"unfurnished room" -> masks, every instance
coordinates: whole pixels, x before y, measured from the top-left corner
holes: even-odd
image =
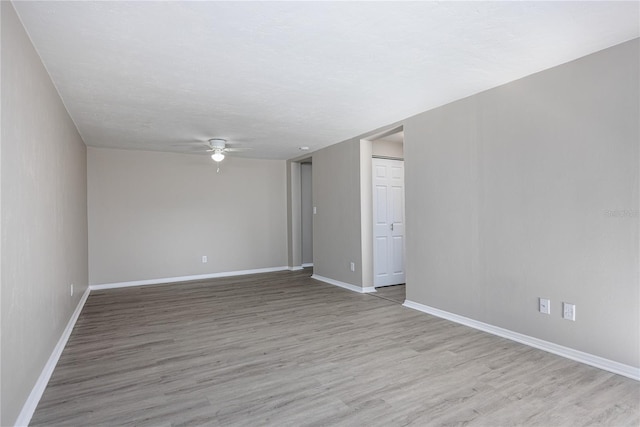
[[[317,1],[5,1],[0,2],[0,426],[640,426],[640,1],[461,1]]]

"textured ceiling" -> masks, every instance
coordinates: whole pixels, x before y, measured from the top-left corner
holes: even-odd
[[[639,34],[639,2],[212,2],[49,2],[13,2],[17,11],[87,145],[148,150],[188,151],[187,142],[219,137],[253,150],[238,155],[251,157],[284,159],[299,156],[298,146],[308,146],[313,150],[368,132],[426,110],[634,38]]]

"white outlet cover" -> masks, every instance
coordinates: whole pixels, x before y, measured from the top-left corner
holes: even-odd
[[[574,304],[567,303],[563,303],[563,318],[567,320],[575,321],[576,309]]]
[[[548,299],[543,298],[539,298],[539,309],[540,313],[546,314],[550,314],[550,300]]]
[[[202,263],[206,263],[208,262],[208,258],[205,254],[205,256],[202,256]]]

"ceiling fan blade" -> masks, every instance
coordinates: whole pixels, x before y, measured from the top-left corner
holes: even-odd
[[[194,153],[200,152],[204,153],[206,148],[207,147],[203,147],[184,145],[172,145],[172,147],[179,148],[181,152],[182,151],[187,152],[196,152]]]
[[[252,150],[252,148],[246,147],[227,147],[226,146],[225,151],[230,152],[236,152],[247,151]]]
[[[182,141],[184,142],[180,142],[172,144],[170,145],[174,146],[207,146],[209,145],[205,142],[199,141]]]

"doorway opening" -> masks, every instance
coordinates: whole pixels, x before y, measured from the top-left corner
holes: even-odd
[[[376,296],[396,302],[403,303],[406,297],[405,244],[404,179],[404,134],[401,127],[371,139],[371,174],[372,236],[372,276],[373,284],[376,289]]]
[[[313,213],[312,178],[312,162],[310,158],[300,163],[300,174],[301,194],[300,198],[301,204],[301,267],[306,268],[313,267]]]
[[[313,268],[313,215],[312,174],[312,157],[287,161],[288,209],[288,269],[294,271]]]

